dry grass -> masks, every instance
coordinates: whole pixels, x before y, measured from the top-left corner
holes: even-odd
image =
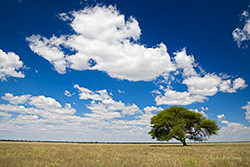
[[[0,167],[6,167],[10,166],[17,167],[34,167],[38,166],[47,167],[65,166],[70,167],[85,167],[118,167],[122,166],[127,167],[165,167],[169,166],[173,167],[177,166],[190,167],[209,167],[214,166],[223,167],[239,167],[250,166],[250,143],[221,143],[199,144],[191,144],[187,147],[183,147],[180,145],[174,145],[138,144],[87,144],[65,143],[38,143],[34,142],[30,143],[20,142],[0,142]]]

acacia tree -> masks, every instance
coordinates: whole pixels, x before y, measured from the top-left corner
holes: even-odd
[[[207,119],[201,114],[183,107],[177,106],[173,106],[160,112],[156,115],[151,118],[152,130],[148,133],[151,135],[154,140],[155,138],[160,141],[167,141],[173,138],[182,142],[183,146],[187,146],[186,141],[186,139],[194,140],[196,141],[200,141],[208,139],[209,136],[213,134],[218,134],[216,133],[219,129],[219,128],[215,121],[214,121]]]

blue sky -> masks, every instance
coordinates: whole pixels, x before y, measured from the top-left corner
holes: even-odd
[[[249,87],[250,55],[249,47],[250,43],[250,4],[248,0],[236,1],[186,1],[182,0],[172,1],[164,0],[148,1],[137,1],[89,0],[85,1],[73,0],[55,0],[51,1],[43,0],[1,0],[0,5],[0,88],[0,139],[56,140],[87,141],[153,141],[147,133],[150,129],[150,118],[158,112],[172,105],[180,105],[201,113],[209,119],[216,120],[220,127],[219,135],[211,137],[209,141],[241,141],[250,139],[250,91]]]

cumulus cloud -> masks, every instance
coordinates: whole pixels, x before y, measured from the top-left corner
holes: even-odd
[[[58,14],[63,21],[68,21],[70,25],[75,32],[73,35],[62,35],[58,37],[54,36],[48,39],[40,35],[33,35],[27,38],[31,50],[50,62],[58,73],[63,74],[67,72],[67,68],[77,70],[93,70],[104,71],[111,77],[123,80],[136,81],[150,81],[161,78],[161,83],[167,84],[166,88],[161,88],[152,92],[156,93],[155,100],[158,105],[168,104],[169,105],[187,105],[198,102],[202,102],[220,91],[230,93],[236,92],[236,90],[245,88],[247,86],[243,78],[234,79],[230,77],[226,79],[213,73],[207,73],[196,63],[193,55],[188,55],[185,48],[174,53],[175,57],[171,60],[165,44],[161,43],[154,47],[148,48],[138,42],[141,34],[141,30],[138,22],[135,18],[131,17],[127,19],[113,6],[97,6],[93,7],[87,7],[82,10]],[[89,99],[102,101],[103,98],[107,99],[109,95],[103,90],[100,92],[93,92],[85,88],[81,88],[80,99],[84,100]],[[187,87],[187,91],[175,91],[171,85],[174,82],[178,82]]]
[[[248,141],[250,136],[250,127],[248,126],[246,126],[240,123],[225,121],[227,120],[224,120],[220,122],[224,124],[227,126],[224,126],[219,130],[218,135],[213,138],[219,141]]]
[[[170,105],[187,105],[198,102],[202,103],[205,99],[206,101],[208,96],[213,96],[219,92],[220,91],[230,93],[237,92],[235,91],[239,89],[243,89],[247,86],[244,79],[240,78],[235,79],[231,85],[231,83],[227,84],[229,80],[224,80],[220,77],[215,74],[207,74],[203,77],[199,76],[192,76],[187,78],[183,80],[182,84],[186,85],[187,87],[187,91],[179,92],[174,90],[170,87],[164,88],[163,86],[159,89],[154,91],[153,93],[156,94],[155,99],[157,105],[161,105],[165,104]]]
[[[201,110],[206,111],[210,110],[209,109],[208,107],[201,107]]]
[[[26,95],[15,96],[6,93],[2,98],[9,97],[8,104],[0,104],[0,123],[1,135],[3,138],[6,136],[6,132],[10,132],[20,139],[52,140],[56,140],[93,141],[141,141],[149,141],[150,139],[147,133],[150,129],[150,119],[158,112],[164,110],[161,107],[147,106],[139,112],[138,111],[137,107],[135,107],[137,112],[128,119],[129,113],[124,113],[120,108],[126,109],[126,108],[133,105],[123,105],[124,103],[113,100],[111,96],[107,95],[111,101],[101,97],[100,100],[93,100],[93,97],[90,97],[91,102],[88,106],[91,112],[85,112],[80,116],[76,115],[76,110],[66,103],[65,107],[53,98],[40,95],[38,96],[27,95],[27,100],[20,100],[23,102],[14,102]],[[223,126],[219,131],[219,136],[213,136],[210,140],[221,141],[232,141],[249,139],[250,129],[249,127],[239,123],[226,121],[224,113],[217,116],[223,125]],[[244,109],[249,110],[250,103],[248,101],[247,105],[242,107]],[[89,91],[93,94],[102,95],[97,91]],[[196,109],[195,111],[201,113],[203,112]],[[79,99],[81,92],[79,89]]]
[[[207,96],[211,96],[215,95],[218,91],[218,88],[217,88],[221,82],[221,78],[216,75],[212,74],[208,74],[203,77],[197,77],[199,76],[191,77],[190,77],[184,80],[183,83],[184,84],[188,86],[188,90],[190,94],[197,95]]]
[[[8,101],[8,104],[0,104],[0,129],[5,131],[0,132],[2,137],[4,138],[5,132],[10,132],[15,135],[20,134],[19,139],[27,139],[25,136],[29,136],[28,139],[49,140],[51,140],[52,135],[54,140],[83,140],[116,141],[114,140],[123,141],[133,141],[150,140],[150,138],[147,134],[150,128],[150,120],[154,113],[163,110],[162,107],[148,106],[141,110],[134,104],[126,104],[121,101],[115,101],[106,90],[92,91],[86,88],[81,87],[75,84],[75,88],[79,90],[79,99],[84,100],[91,100],[90,104],[85,107],[91,111],[85,111],[81,114],[76,114],[76,110],[66,103],[64,106],[55,99],[51,97],[47,97],[42,95],[38,96],[26,95],[15,96],[10,93],[6,93],[2,98]],[[91,94],[86,96],[87,92]],[[62,137],[62,134],[68,134],[66,135]],[[22,99],[28,97],[24,100]]]
[[[152,107],[148,106],[144,108],[144,110],[147,114],[148,113],[155,111],[161,111],[164,109],[160,107],[150,106]]]
[[[7,53],[0,49],[0,77],[1,81],[5,81],[7,77],[14,77],[19,78],[23,78],[26,76],[20,71],[16,71],[22,68],[24,68],[23,63],[20,59],[20,57],[14,53],[13,52],[9,52]]]
[[[221,115],[217,115],[218,121],[220,121],[221,125],[222,123],[223,125],[218,132],[218,136],[216,136],[212,137],[212,140],[219,141],[245,141],[249,140],[250,134],[250,127],[248,126],[246,126],[240,123],[235,122],[231,122],[227,120],[224,114],[219,114]],[[242,107],[244,109],[248,110],[248,106],[250,104],[246,104],[248,105]]]
[[[164,93],[164,94],[161,93],[155,97],[156,104],[159,105],[166,105],[164,104],[171,105],[188,105],[197,102],[203,102],[206,98],[203,96],[197,95],[193,95],[186,91],[182,92],[178,92],[167,88],[168,89],[163,89]]]
[[[5,117],[11,117],[12,115],[8,113],[4,112],[1,112],[0,110],[0,116]]]
[[[244,24],[243,28],[240,28],[238,27],[232,32],[233,38],[236,42],[239,48],[240,47],[241,47],[242,42],[250,40],[250,21],[249,12],[247,11],[243,11],[243,12],[241,16],[241,20],[245,21],[244,22]]]
[[[16,99],[25,96],[29,97],[27,100],[22,102],[13,104],[13,100],[10,100],[8,104],[0,104],[0,114],[2,117],[0,122],[0,128],[4,130],[8,131],[12,133],[19,133],[27,135],[28,134],[34,134],[41,137],[40,133],[41,134],[49,133],[54,135],[59,133],[61,131],[67,131],[70,129],[73,131],[83,126],[83,122],[89,122],[89,120],[75,115],[76,110],[70,106],[72,105],[67,103],[63,107],[60,103],[54,99],[50,97],[46,97],[41,95],[40,96],[23,95],[19,96],[14,96]],[[11,113],[15,113],[13,117]],[[4,98],[5,96],[1,97]]]
[[[138,139],[142,136],[146,136],[140,140],[145,140],[145,137],[150,139],[147,134],[150,128],[150,120],[153,115],[153,112],[157,112],[163,110],[161,107],[149,106],[145,107],[142,111],[134,104],[126,104],[121,101],[114,100],[110,94],[105,90],[92,91],[86,88],[81,87],[78,85],[73,86],[79,91],[79,100],[91,100],[90,104],[84,106],[91,111],[89,112],[84,112],[80,117],[75,114],[76,110],[72,108],[70,104],[65,104],[65,108],[57,101],[51,97],[39,96],[30,96],[25,102],[18,104],[0,104],[0,109],[2,117],[0,124],[0,127],[7,131],[13,130],[17,132],[21,131],[25,134],[33,130],[33,132],[53,133],[55,135],[61,132],[66,133],[74,133],[70,135],[75,135],[78,133],[84,134],[90,136],[94,139],[98,139],[102,140],[106,137],[110,141],[114,140],[113,136],[120,136],[119,140],[123,142],[128,134],[129,134]],[[9,119],[11,111],[20,115],[13,118]],[[132,140],[129,136],[127,140]],[[15,96],[13,97],[19,98],[19,96]],[[98,138],[98,136],[102,136],[102,138]]]
[[[208,116],[204,111],[204,110],[203,108],[200,112],[199,109],[189,109],[191,110],[201,114],[205,117],[208,118]]]
[[[151,118],[154,116],[153,112],[158,112],[163,110],[163,108],[159,107],[152,106],[148,106],[143,109],[144,111],[144,113],[143,114],[136,117],[139,120],[134,121],[134,124],[141,125],[143,125],[147,126],[147,127],[149,130]]]
[[[67,63],[65,59],[66,57],[66,55],[64,55],[64,52],[60,50],[59,45],[62,43],[63,39],[59,38],[58,38],[54,36],[49,39],[48,39],[39,35],[32,35],[31,37],[27,38],[27,41],[30,41],[29,46],[31,50],[44,58],[50,62],[54,67],[57,72],[63,74],[61,73],[65,73]]]
[[[247,87],[247,84],[246,84],[244,79],[240,78],[238,78],[234,80],[232,84],[232,82],[231,79],[225,80],[221,82],[220,87],[220,91],[229,93],[233,93],[236,92],[237,89],[243,89]]]
[[[109,99],[111,98],[109,94],[108,96],[107,90],[103,89],[105,90],[100,90],[95,92],[88,89],[89,88],[80,87],[80,86],[76,84],[75,86],[74,84],[74,88],[78,89],[80,94],[78,95],[81,97],[78,97],[82,100],[88,100],[88,99],[100,101]]]
[[[223,121],[221,120],[225,119],[225,115],[223,114],[219,114],[221,115],[217,115],[218,121]]]
[[[243,89],[247,87],[244,78],[237,78],[233,80],[234,77],[226,75],[219,76],[214,73],[208,73],[204,71],[201,67],[197,65],[193,56],[187,54],[186,50],[185,48],[180,51],[175,53],[176,56],[174,58],[175,62],[176,70],[175,72],[171,72],[167,77],[163,77],[163,81],[159,82],[159,88],[151,92],[155,95],[155,100],[157,105],[165,105],[163,104],[172,105],[189,105],[193,103],[198,103],[196,102],[202,103],[207,100],[209,96],[213,96],[219,92],[219,91],[229,93],[234,93],[239,89]],[[174,82],[176,82],[183,85],[187,87],[187,91],[177,91],[170,85]]]
[[[247,105],[246,105],[241,108],[246,110],[245,114],[246,114],[245,118],[250,122],[250,100],[249,102],[248,100]]]
[[[79,93],[79,99],[84,100],[89,100],[87,99],[93,100],[90,105],[89,105],[86,107],[92,111],[93,112],[89,114],[85,114],[85,115],[95,117],[97,117],[98,113],[100,116],[98,117],[103,118],[105,116],[111,119],[117,117],[122,117],[122,115],[133,115],[141,112],[138,106],[134,104],[130,105],[127,105],[125,104],[121,101],[116,101],[108,94],[107,90],[104,90],[92,91],[86,88],[80,86],[76,84],[75,86],[74,84],[74,88],[78,89]]]
[[[46,97],[42,95],[38,96],[25,95],[15,96],[13,94],[9,93],[5,93],[5,96],[2,96],[2,100],[3,99],[9,102],[11,104],[0,104],[0,110],[2,111],[13,112],[26,113],[33,114],[37,114],[41,116],[46,117],[49,115],[56,114],[67,114],[71,115],[75,113],[77,111],[73,108],[72,108],[70,104],[66,103],[64,108],[63,106],[53,98],[49,97]],[[32,106],[33,107],[28,107],[28,106]]]
[[[186,48],[185,48],[180,51],[173,53],[177,56],[174,57],[174,59],[176,63],[177,68],[182,69],[183,71],[183,75],[187,77],[188,76],[196,76],[197,74],[194,68],[194,66],[196,66],[194,57],[191,55],[187,55]]]
[[[1,97],[3,98],[1,99],[8,101],[12,104],[22,104],[26,103],[26,102],[30,97],[30,95],[28,95],[14,96],[13,94],[9,93],[5,93],[5,95]]]
[[[145,132],[146,130],[146,134],[150,129],[150,123],[151,119],[154,115],[153,112],[158,112],[163,110],[163,108],[159,107],[152,106],[148,106],[143,109],[145,111],[140,114],[140,115],[137,116],[136,115],[134,120],[112,120],[112,124],[113,123],[119,126],[147,126],[144,129]]]
[[[38,96],[34,96],[30,98],[30,100],[29,104],[34,106],[38,108],[45,109],[53,109],[62,108],[62,107],[59,102],[58,102],[54,99],[50,97],[46,97],[42,95]]]
[[[87,7],[82,10],[70,12],[70,14],[61,13],[59,17],[65,21],[69,21],[71,26],[76,33],[73,35],[62,35],[59,37],[54,36],[48,39],[39,35],[33,35],[27,38],[31,50],[49,61],[54,67],[56,71],[62,74],[66,73],[66,69],[69,68],[76,70],[97,70],[106,72],[111,77],[120,79],[124,79],[132,81],[150,81],[155,79],[159,76],[174,70],[175,68],[171,62],[169,54],[167,52],[167,47],[162,43],[152,48],[148,48],[144,45],[137,42],[141,34],[141,30],[138,22],[133,16],[126,20],[124,15],[119,13],[119,12],[114,6],[96,6],[94,7]],[[66,48],[71,51],[66,54],[65,49]]]
[[[118,88],[118,92],[122,94],[126,93],[125,92],[119,89]]]
[[[69,91],[65,90],[64,95],[68,97],[72,97],[72,95]]]
[[[221,115],[217,115],[218,120],[222,125],[222,126],[218,132],[218,136],[214,136],[213,135],[212,140],[219,141],[248,141],[250,136],[250,126],[243,125],[243,124],[226,120],[226,118],[225,114],[219,114]],[[247,105],[242,107],[242,109],[246,109],[246,119],[249,120],[250,102],[248,102]]]
[[[229,121],[225,120],[222,120],[221,123],[224,124],[229,124]],[[235,124],[235,123],[234,122],[234,124]]]

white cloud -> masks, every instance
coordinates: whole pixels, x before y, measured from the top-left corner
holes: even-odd
[[[245,10],[243,11],[241,16],[244,18],[250,17],[249,16],[249,12]]]
[[[112,109],[112,107],[118,107],[116,106],[110,105],[106,105],[100,102],[96,103],[95,101],[91,101],[93,102],[88,106],[86,107],[92,111],[93,112],[84,114],[85,116],[90,117],[94,119],[101,120],[110,120],[114,118],[117,118],[122,117],[120,112],[116,112],[118,111]]]
[[[124,95],[125,92],[119,89],[118,88],[118,92],[122,94],[123,93]]]
[[[197,76],[188,77],[187,79],[184,79],[182,83],[186,85],[188,90],[186,91],[180,92],[176,91],[171,88],[161,88],[158,90],[154,90],[152,93],[156,94],[155,99],[157,105],[161,105],[165,104],[170,105],[187,105],[198,102],[203,103],[205,99],[206,101],[208,96],[213,96],[218,93],[218,91],[226,92],[228,93],[232,93],[239,89],[243,89],[247,86],[244,79],[240,78],[235,79],[231,85],[231,80],[225,80],[225,81],[221,78],[214,74],[207,74],[203,77]]]
[[[85,37],[91,39],[100,39],[98,40],[103,41],[106,43],[115,43],[127,40],[132,38],[136,41],[138,39],[141,33],[141,31],[137,21],[132,17],[130,17],[128,21],[125,21],[125,16],[119,13],[117,9],[115,7],[111,6],[105,7],[107,6],[99,7],[101,6],[96,6],[92,8],[86,8],[82,10],[76,11],[73,12],[72,15],[74,19],[71,23],[72,28],[78,33],[83,35]]]
[[[191,55],[187,55],[186,50],[186,48],[183,48],[182,50],[175,53],[176,56],[174,57],[177,67],[178,68],[183,70],[183,75],[187,77],[188,76],[196,76],[197,74],[195,70],[194,71],[195,62],[194,57]]]
[[[207,99],[203,96],[197,95],[193,95],[188,92],[179,92],[166,88],[168,89],[164,89],[164,93],[163,95],[161,94],[156,96],[155,99],[157,105],[166,105],[164,104],[171,105],[187,105],[198,102],[204,102],[205,99]]]
[[[151,119],[154,115],[152,112],[158,112],[163,110],[163,108],[159,107],[152,106],[150,107],[148,106],[143,109],[145,112],[141,115],[140,115],[135,118],[140,119],[130,123],[133,123],[131,124],[139,125],[143,125],[147,126],[149,132]]]
[[[248,100],[247,105],[246,105],[241,108],[246,110],[245,114],[246,114],[245,118],[250,122],[250,100],[249,102]]]
[[[233,89],[235,90],[239,89],[243,89],[247,87],[247,84],[246,84],[244,79],[240,78],[238,78],[234,80],[233,83]]]
[[[87,106],[87,108],[91,110],[93,113],[87,115],[90,116],[94,114],[95,117],[97,113],[102,115],[101,116],[103,119],[104,117],[103,115],[107,115],[112,116],[108,118],[122,117],[118,111],[121,111],[121,114],[124,115],[133,115],[141,112],[137,105],[134,104],[130,105],[126,105],[122,102],[120,101],[116,101],[108,94],[107,90],[103,90],[95,91],[95,92],[83,87],[81,87],[78,85],[74,85],[74,89],[75,88],[79,90],[79,99],[84,100],[89,100],[87,99],[93,100],[90,105]]]
[[[2,98],[3,99],[10,102],[12,104],[24,104],[30,97],[30,95],[13,96],[13,94],[9,93],[5,93],[4,97],[3,95]]]
[[[48,97],[46,97],[42,95],[38,96],[34,96],[30,98],[30,100],[29,104],[34,106],[38,108],[45,109],[55,109],[62,108],[62,107],[59,102],[58,103],[55,99]]]
[[[144,111],[144,113],[142,113],[134,118],[137,118],[134,120],[112,120],[112,124],[113,122],[114,124],[122,127],[123,126],[129,126],[127,127],[134,126],[146,126],[145,129],[142,129],[147,133],[150,129],[150,124],[151,118],[155,115],[151,112],[158,112],[163,110],[163,108],[159,107],[160,108],[153,106],[150,107],[148,106],[143,109]]]
[[[65,104],[65,107],[62,107],[62,105],[54,99],[50,97],[46,97],[42,95],[38,96],[25,95],[17,96],[13,96],[13,94],[9,93],[5,93],[5,96],[2,96],[2,99],[9,101],[10,104],[0,104],[0,109],[1,111],[12,112],[16,112],[25,114],[29,113],[30,114],[37,114],[44,117],[48,117],[50,115],[62,114],[71,115],[75,113],[76,111],[75,109],[71,107],[71,104]],[[25,107],[27,106],[32,106],[30,107]],[[24,103],[28,102],[27,103],[27,104]]]
[[[100,122],[106,121],[104,123],[108,124],[109,129],[114,132],[121,133],[127,132],[135,135],[135,136],[139,134],[143,135],[147,134],[150,128],[150,120],[153,115],[152,112],[157,112],[163,110],[161,107],[157,107],[153,106],[150,107],[148,106],[144,108],[144,112],[139,109],[137,105],[133,104],[131,105],[127,105],[120,101],[116,101],[110,96],[108,94],[106,90],[92,91],[86,88],[81,87],[78,85],[73,86],[79,90],[79,99],[86,100],[92,100],[90,104],[86,106],[92,112],[84,114],[87,118],[91,118],[97,120]],[[126,116],[131,116],[134,118],[127,119]],[[99,92],[105,92],[104,94]]]
[[[9,52],[7,53],[0,49],[0,78],[2,81],[6,80],[7,77],[11,77],[24,78],[25,76],[22,72],[18,71],[17,70],[21,69],[19,68],[24,68],[23,63],[24,62],[20,61],[20,57],[14,53],[13,52]]]
[[[238,78],[234,80],[232,84],[232,82],[231,79],[225,80],[221,82],[220,87],[220,91],[229,93],[233,93],[236,92],[237,89],[243,89],[247,87],[247,84],[246,84],[244,79],[240,78]]]
[[[50,62],[54,67],[57,72],[61,74],[65,73],[66,67],[67,64],[65,59],[66,57],[66,55],[64,55],[63,51],[60,50],[59,46],[63,39],[59,38],[57,38],[54,36],[49,39],[49,40],[46,38],[39,35],[32,35],[31,37],[27,38],[27,41],[29,41],[29,46],[33,52],[34,52],[41,56]]]
[[[227,79],[229,80],[225,80],[221,82],[220,87],[220,91],[225,92],[231,93],[235,92],[235,90],[231,88],[232,83],[231,85],[231,79]]]
[[[28,99],[19,103],[13,104],[13,97],[16,99],[27,95],[16,96],[12,97],[8,104],[0,104],[0,126],[2,138],[6,138],[10,139],[12,135],[14,139],[25,139],[48,140],[63,140],[86,141],[90,140],[107,141],[143,141],[150,140],[149,134],[147,134],[150,129],[150,120],[153,115],[153,112],[157,112],[163,110],[161,107],[149,106],[145,107],[142,112],[135,104],[127,105],[120,101],[116,101],[103,90],[97,91],[89,91],[92,95],[101,96],[96,101],[94,96],[89,96],[90,100],[92,100],[90,104],[86,106],[90,111],[84,111],[81,117],[76,115],[76,110],[66,103],[64,108],[59,102],[52,98],[43,96],[44,95],[36,96],[28,95]],[[81,93],[79,90],[79,99]],[[77,87],[81,90],[82,87]],[[9,113],[15,113],[13,115]]]
[[[199,111],[198,109],[189,109],[191,110],[201,114],[205,117],[208,118],[208,116],[203,110]]]
[[[50,132],[50,135],[54,135],[60,131],[67,131],[69,127],[69,129],[73,130],[77,128],[77,126],[82,127],[84,122],[89,122],[89,120],[75,115],[76,110],[70,106],[72,105],[66,103],[64,107],[58,102],[54,99],[49,97],[41,96],[31,96],[30,97],[25,104],[20,105],[16,104],[0,104],[0,109],[1,115],[7,117],[11,117],[10,112],[16,113],[14,117],[7,119],[1,119],[0,127],[10,132],[10,134],[15,133],[19,133],[26,134],[32,132],[34,133],[39,132],[43,134]],[[19,95],[14,97],[20,97]],[[39,135],[39,133],[35,135]]]
[[[65,90],[64,95],[68,97],[72,97],[72,95],[69,91]]]
[[[148,106],[144,108],[144,111],[147,113],[149,113],[153,111],[161,111],[164,109],[160,107],[151,106],[151,107]]]
[[[136,42],[139,38],[141,34],[139,24],[135,18],[131,17],[127,20],[125,20],[125,16],[119,13],[115,7],[111,6],[97,6],[93,7],[87,7],[82,10],[70,12],[70,15],[60,14],[61,19],[70,21],[70,25],[76,33],[75,35],[63,35],[59,37],[54,36],[48,39],[39,35],[33,35],[27,38],[27,40],[32,51],[33,51],[47,60],[54,66],[55,70],[62,74],[66,72],[66,68],[70,68],[76,70],[97,70],[106,72],[111,77],[120,79],[124,79],[132,81],[150,81],[155,79],[164,73],[167,73],[175,69],[171,62],[166,46],[162,43],[152,48],[148,48]],[[67,48],[75,52],[70,54],[64,54],[64,48]]]
[[[229,121],[225,120],[222,120],[221,123],[224,124],[229,124]]]
[[[250,127],[248,126],[242,125],[244,124],[234,122],[230,122],[226,120],[222,120],[221,123],[226,125],[221,128],[218,133],[218,136],[213,136],[212,140],[221,141],[248,141],[250,137]]]
[[[186,54],[186,50],[185,48],[178,52],[175,53],[175,64],[177,68],[175,72],[170,73],[167,77],[163,77],[162,81],[158,81],[159,89],[152,91],[152,93],[156,95],[155,100],[157,105],[189,105],[193,103],[198,103],[196,102],[202,103],[209,98],[207,96],[213,96],[219,92],[219,91],[224,92],[231,93],[235,92],[239,89],[244,89],[247,85],[244,79],[238,78],[232,81],[233,77],[225,74],[220,74],[220,76],[213,73],[209,73],[205,72],[202,68],[195,63],[194,57]],[[173,82],[187,86],[187,91],[176,91],[171,85]]]
[[[201,110],[206,111],[210,110],[207,108],[209,107],[201,107]]]
[[[76,116],[76,110],[72,108],[70,104],[65,104],[65,107],[53,98],[42,96],[30,96],[25,103],[13,104],[9,100],[9,104],[0,104],[0,129],[3,131],[0,131],[2,138],[15,139],[57,140],[89,141],[150,141],[150,136],[147,134],[150,129],[150,120],[155,113],[164,110],[160,107],[150,106],[145,107],[142,111],[138,112],[130,118],[126,118],[127,115],[120,111],[121,108],[125,108],[133,105],[125,105],[124,103],[115,101],[112,99],[92,100],[88,106],[91,112],[86,112],[81,116]],[[223,114],[217,116],[221,121],[224,126],[219,131],[219,136],[214,136],[209,140],[222,141],[228,141],[247,140],[250,136],[250,128],[239,123],[231,122],[225,120],[225,115]],[[248,111],[249,101],[247,105],[242,107]],[[19,96],[12,96],[17,98],[25,95]],[[198,113],[202,111],[194,110]],[[60,109],[62,112],[55,111]],[[95,93],[100,91],[91,91]],[[48,107],[42,106],[43,104]]]
[[[1,112],[0,110],[0,118],[1,116],[4,117],[11,117],[12,115],[6,112]]]
[[[61,13],[59,14],[58,15],[58,16],[61,20],[66,21],[70,20],[71,22],[72,20],[73,19],[66,14],[68,13]]]
[[[212,74],[208,74],[203,77],[193,76],[195,77],[190,77],[184,80],[183,83],[184,85],[185,83],[188,87],[188,90],[190,94],[196,95],[207,96],[211,96],[215,95],[218,91],[218,88],[217,88],[221,82],[221,78],[216,75]]]
[[[26,108],[23,106],[21,105],[17,106],[19,105],[5,104],[0,104],[0,111],[12,112],[25,113],[26,112]],[[27,113],[30,113],[28,110]]]
[[[221,120],[225,119],[225,115],[223,114],[219,114],[221,115],[217,115],[218,121],[223,121]]]
[[[62,74],[66,73],[66,69],[69,68],[76,70],[97,70],[106,72],[110,77],[132,81],[150,81],[157,78],[161,80],[160,84],[167,84],[167,88],[153,91],[158,95],[155,98],[157,105],[168,104],[172,105],[175,104],[187,105],[198,102],[204,102],[208,96],[213,96],[219,91],[233,93],[238,89],[242,89],[246,87],[245,81],[241,78],[236,79],[232,81],[229,76],[225,81],[224,76],[220,77],[215,74],[207,73],[196,63],[193,55],[188,55],[185,48],[180,51],[174,52],[175,56],[172,62],[165,46],[166,45],[162,43],[153,48],[149,48],[137,42],[141,35],[141,31],[138,21],[132,17],[126,20],[124,15],[119,13],[115,7],[111,6],[96,6],[94,7],[87,7],[82,10],[59,14],[60,19],[70,22],[70,25],[75,32],[73,35],[62,35],[59,37],[53,36],[48,39],[39,35],[33,35],[27,38],[30,47],[33,51],[47,60],[54,66],[55,70]],[[102,98],[106,99],[108,95],[107,92],[93,92],[83,87],[80,95],[80,99],[102,100]],[[178,82],[188,87],[186,91],[178,92],[171,87],[172,82]],[[181,74],[182,83],[178,77]]]
[[[211,140],[220,141],[248,141],[250,137],[250,126],[246,126],[240,123],[235,122],[231,122],[227,120],[226,121],[226,116],[223,114],[219,114],[221,115],[217,115],[218,120],[223,125],[218,132],[218,136],[213,136]],[[242,109],[246,109],[246,119],[248,119],[247,116],[248,112],[250,109],[250,103],[249,101],[247,105],[242,107]]]
[[[207,96],[211,96],[215,95],[218,91],[218,86],[219,86],[221,82],[221,78],[214,74],[207,74],[203,77],[198,76],[197,72],[195,75],[197,74],[197,76],[190,76],[185,79],[184,79],[182,83],[186,85],[188,89],[187,91],[180,92],[173,90],[170,88],[161,88],[161,91],[158,90],[155,99],[157,105],[167,104],[168,105],[187,105],[198,102],[205,102],[203,101],[207,99]],[[183,75],[187,76],[189,75],[185,74]]]
[[[240,47],[243,41],[247,41],[250,40],[250,19],[248,11],[243,11],[242,15],[241,16],[241,20],[243,20],[245,24],[244,25],[242,29],[238,27],[239,28],[237,28],[232,32],[233,38],[237,43],[238,47]]]
[[[80,86],[76,84],[75,86],[74,84],[74,88],[78,89],[80,94],[78,95],[81,97],[78,97],[82,100],[89,100],[87,99],[95,100],[99,101],[109,99],[111,98],[108,94],[106,90],[102,90],[94,92],[86,88],[82,87],[80,87]]]

